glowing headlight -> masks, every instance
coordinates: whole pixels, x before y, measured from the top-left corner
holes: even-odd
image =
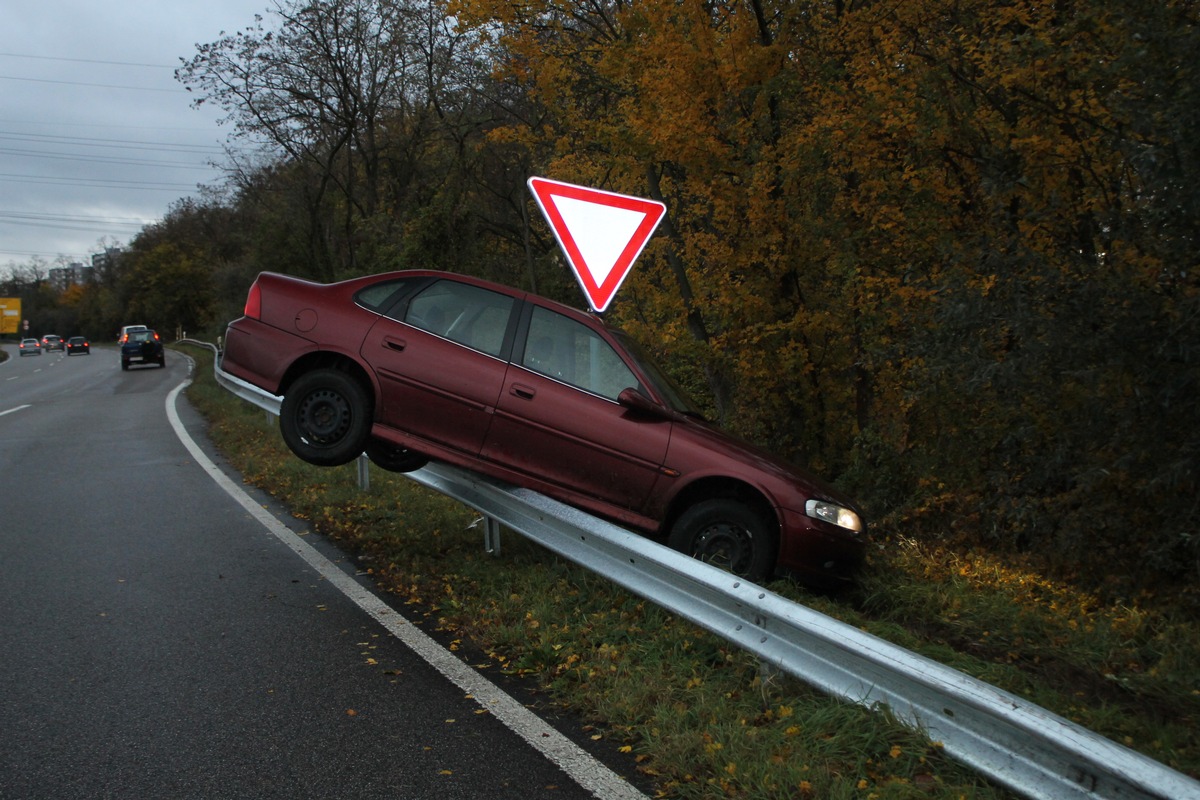
[[[808,516],[828,522],[853,531],[863,532],[863,524],[857,513],[850,509],[825,501],[811,499],[806,502],[805,511]]]

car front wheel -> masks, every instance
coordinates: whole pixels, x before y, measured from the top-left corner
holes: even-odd
[[[697,503],[682,514],[673,526],[668,537],[669,546],[685,554],[755,582],[760,582],[772,577],[778,545],[777,536],[773,526],[744,504],[733,500],[718,498]]]
[[[345,373],[331,369],[319,369],[305,374],[295,381],[284,396],[280,412],[281,433],[287,446],[302,460],[320,466],[336,466],[350,462],[364,452],[372,425],[371,406],[367,393],[359,383]]]

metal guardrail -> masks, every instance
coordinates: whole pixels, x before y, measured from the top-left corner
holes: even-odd
[[[1200,782],[1009,693],[895,645],[623,529],[531,491],[508,486],[475,473],[438,463],[407,475],[419,483],[462,502],[489,517],[487,542],[496,545],[495,521],[756,655],[762,660],[831,695],[872,708],[886,707],[894,717],[941,743],[946,753],[1020,795],[1047,800],[1200,800]],[[277,415],[281,399],[223,372],[214,361],[214,374],[219,384],[236,395]]]

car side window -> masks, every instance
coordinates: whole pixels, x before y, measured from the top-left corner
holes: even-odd
[[[532,312],[522,366],[589,392],[615,401],[624,388],[638,387],[638,381],[630,369],[611,346],[593,330],[575,320],[536,305]]]
[[[453,281],[441,280],[424,289],[409,301],[404,322],[455,342],[494,356],[500,355],[514,302],[511,297],[482,288]]]

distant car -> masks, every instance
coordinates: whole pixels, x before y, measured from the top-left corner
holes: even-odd
[[[128,325],[122,327],[121,331],[118,337],[118,343],[123,344],[126,340],[127,335],[132,331],[143,330],[149,330],[147,326],[143,325]]]
[[[39,340],[32,338],[26,338],[21,341],[19,345],[19,352],[22,357],[29,355],[42,355],[42,349]]]
[[[157,363],[160,368],[165,366],[165,358],[163,345],[157,332],[145,328],[138,330],[134,330],[125,334],[121,345],[121,366],[123,370],[128,370],[132,364],[137,363],[146,364]]]
[[[865,554],[867,530],[854,503],[814,477],[708,424],[684,394],[630,337],[591,315],[522,291],[468,277],[431,271],[386,273],[323,285],[273,273],[261,273],[249,291],[244,316],[228,325],[222,370],[282,398],[280,428],[288,448],[308,463],[331,466],[349,462],[364,452],[384,469],[408,472],[434,458],[520,485],[663,540],[676,549],[757,581],[785,571],[821,585],[849,581]]]
[[[78,335],[67,340],[66,347],[66,354],[69,356],[79,353],[90,355],[90,342],[84,337]]]
[[[42,349],[46,351],[57,350],[61,351],[64,350],[64,343],[62,337],[57,335],[50,334],[42,337],[41,343]]]

